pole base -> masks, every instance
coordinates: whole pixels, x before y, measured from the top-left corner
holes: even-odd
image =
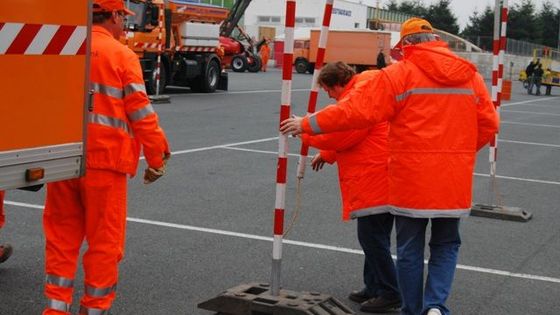
[[[198,304],[198,308],[217,312],[224,315],[321,315],[351,315],[355,313],[332,296],[315,292],[300,292],[285,290],[281,289],[278,296],[272,296],[270,290],[270,285],[265,283],[251,283],[247,284],[241,284],[233,288],[228,289],[216,297]]]
[[[471,207],[471,216],[485,217],[490,218],[505,220],[521,222],[525,222],[529,221],[532,217],[531,213],[516,207],[509,207],[493,205],[476,204]]]
[[[169,95],[150,95],[148,96],[151,102],[155,104],[170,103],[171,103]]]

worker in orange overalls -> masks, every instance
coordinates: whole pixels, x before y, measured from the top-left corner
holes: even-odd
[[[43,221],[46,243],[46,277],[45,292],[48,302],[43,314],[70,314],[75,276],[82,241],[87,240],[87,249],[83,256],[85,290],[80,302],[79,314],[108,314],[116,293],[118,274],[118,264],[124,255],[126,212],[127,174],[133,176],[138,168],[139,151],[142,147],[148,166],[144,174],[144,183],[151,183],[163,175],[170,153],[167,140],[158,122],[158,118],[146,94],[142,72],[137,55],[117,40],[123,32],[125,16],[134,14],[125,8],[123,0],[93,0],[93,23],[91,45],[91,61],[90,76],[94,97],[93,110],[89,112],[87,130],[86,174],[82,178],[50,183],[47,187],[47,197]]]
[[[266,72],[269,59],[270,55],[269,39],[265,37],[264,40],[263,44],[262,44],[259,52],[260,56],[262,62],[261,69],[263,72]]]
[[[429,22],[418,18],[411,18],[401,25],[401,40],[403,60],[381,70],[381,74],[368,81],[356,84],[356,88],[335,106],[330,106],[308,117],[294,117],[281,122],[281,132],[296,134],[303,133],[315,134],[369,127],[383,121],[389,121],[389,204],[394,215],[397,234],[397,271],[399,286],[403,300],[402,315],[447,315],[451,313],[446,304],[452,285],[461,241],[459,233],[459,219],[469,215],[471,207],[473,170],[477,151],[490,141],[498,129],[499,119],[482,77],[473,64],[453,54],[445,43],[437,39]],[[427,280],[424,286],[424,254],[426,229],[431,222],[430,251]]]
[[[320,152],[312,158],[312,168],[317,171],[321,169],[325,163],[337,163],[343,207],[342,220],[357,219],[358,240],[365,254],[363,273],[364,287],[360,290],[351,292],[348,299],[361,304],[360,310],[364,312],[385,313],[401,306],[401,301],[395,267],[390,250],[390,240],[394,219],[387,206],[388,184],[387,172],[388,154],[388,122],[380,122],[373,127],[313,136],[302,134],[302,140],[304,144],[320,149]],[[339,100],[348,95],[354,86],[379,74],[379,71],[366,71],[356,75],[353,69],[343,62],[338,62],[325,65],[318,76],[318,83],[327,92],[330,97]]]
[[[6,261],[11,255],[13,251],[12,246],[9,244],[0,244],[0,263],[2,263]],[[5,191],[0,191],[0,228],[1,230],[5,223],[4,204]]]

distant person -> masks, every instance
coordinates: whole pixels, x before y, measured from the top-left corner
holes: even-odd
[[[264,38],[264,40],[263,44],[262,44],[259,52],[262,63],[261,70],[264,72],[268,71],[267,70],[267,65],[269,60],[270,54],[269,40],[266,38]]]
[[[382,50],[380,50],[379,54],[377,56],[377,61],[376,65],[377,69],[381,69],[387,66],[386,63],[385,59],[385,55],[384,55]]]
[[[544,82],[547,82],[546,88],[545,95],[551,95],[551,91],[552,85],[549,83],[552,83],[552,77],[551,79],[552,73],[550,68],[547,68],[544,72],[543,78]]]
[[[343,207],[343,220],[357,219],[358,240],[365,254],[363,273],[364,286],[361,290],[350,292],[349,299],[361,304],[360,310],[364,312],[387,312],[402,306],[397,280],[395,265],[392,259],[390,249],[390,241],[394,218],[387,207],[388,183],[387,165],[388,161],[388,122],[380,122],[372,127],[314,136],[303,134],[302,139],[303,143],[321,150],[312,158],[312,168],[318,172],[325,163],[337,163]],[[340,100],[349,94],[355,86],[379,74],[379,70],[365,71],[356,75],[353,69],[343,62],[329,63],[323,67],[318,78],[319,85],[328,93],[329,97]]]
[[[537,85],[536,86],[536,95],[540,95],[541,94],[540,89],[542,82],[544,72],[542,68],[542,64],[538,63],[536,68],[533,73],[532,80],[532,84],[529,89],[529,94],[533,94],[533,86]]]
[[[13,251],[12,246],[9,244],[0,244],[0,263],[2,263],[6,261],[11,255]],[[0,228],[1,230],[5,223],[4,204],[4,199],[5,193],[4,191],[0,191]]]
[[[526,74],[527,88],[528,92],[532,89],[533,81],[533,74],[536,66],[536,62],[532,61],[531,61],[525,70]]]

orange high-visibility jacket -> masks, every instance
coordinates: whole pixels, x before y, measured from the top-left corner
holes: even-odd
[[[387,201],[388,188],[387,175],[388,149],[387,139],[388,133],[388,122],[381,122],[370,128],[352,130],[321,135],[312,136],[305,134],[301,136],[304,144],[320,149],[321,157],[328,163],[337,163],[339,176],[340,188],[342,196],[342,216],[343,220],[353,219],[358,217],[388,212]],[[378,71],[366,71],[357,75],[348,83],[339,99],[344,98],[353,88],[356,83],[369,79],[378,74]]]
[[[159,127],[158,118],[146,94],[141,68],[137,56],[127,47],[118,42],[108,31],[99,26],[93,26],[92,35],[91,62],[91,82],[94,93],[93,111],[89,113],[88,119],[87,158],[87,167],[95,169],[106,169],[134,175],[138,165],[140,146],[142,146],[148,165],[153,168],[160,168],[163,164],[162,158],[164,153],[169,153],[169,147],[163,130]]]
[[[367,127],[378,122],[388,120],[390,124],[389,143],[389,203],[393,214],[415,217],[457,217],[470,214],[473,170],[476,152],[490,140],[498,129],[499,120],[482,78],[473,64],[453,54],[444,42],[431,42],[404,47],[404,60],[383,69],[381,74],[371,80],[359,83],[337,106],[330,106],[302,121],[305,133],[319,133]]]

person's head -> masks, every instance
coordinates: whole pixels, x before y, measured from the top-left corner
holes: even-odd
[[[332,99],[337,99],[341,96],[344,91],[345,87],[352,79],[355,74],[354,69],[349,66],[345,62],[328,63],[322,68],[320,73],[317,79],[318,83]]]
[[[127,15],[135,15],[134,13],[126,8],[123,0],[93,0],[93,24],[100,25],[109,31],[115,38],[119,38],[124,30],[124,25]]]
[[[420,18],[411,18],[404,22],[401,26],[400,37],[400,41],[398,45],[405,46],[409,45],[413,45],[425,42],[436,41],[438,40],[438,37],[433,33],[433,29],[430,23],[426,20]]]

